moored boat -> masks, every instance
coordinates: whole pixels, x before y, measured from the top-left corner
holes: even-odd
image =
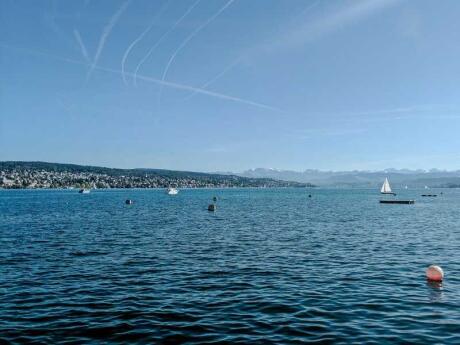
[[[177,195],[179,192],[176,188],[170,187],[169,187],[166,192],[169,195]]]

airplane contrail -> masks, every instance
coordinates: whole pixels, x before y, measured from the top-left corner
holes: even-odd
[[[105,45],[106,40],[110,34],[113,28],[121,16],[128,6],[132,0],[126,0],[114,14],[110,19],[108,23],[104,28],[99,40],[98,46],[94,58],[87,75],[87,79],[88,81],[94,69],[98,62],[100,56]]]
[[[179,90],[191,91],[211,97],[248,105],[277,112],[282,112],[282,110],[269,105],[225,94],[205,90],[195,87],[189,85],[165,81],[155,78],[142,75],[138,75],[137,77],[142,80],[164,86]],[[21,51],[34,55],[42,56],[69,63],[84,66],[93,66],[94,69],[106,72],[108,73],[121,75],[121,70],[106,68],[82,61],[63,57],[26,48],[22,48],[11,46],[0,41],[0,47]],[[127,72],[127,76],[133,77],[135,74]]]
[[[210,91],[188,85],[171,82],[166,81],[159,79],[141,75],[137,75],[139,79],[176,89],[190,91],[200,94],[235,102],[250,105],[256,107],[270,110],[279,112],[281,110],[271,106],[264,104],[245,99],[224,94]],[[119,71],[99,68],[108,72],[118,73]]]
[[[158,46],[168,34],[172,32],[185,18],[198,4],[201,0],[198,0],[188,8],[186,12],[177,20],[169,30],[162,35],[156,43],[152,46],[148,52],[141,60],[137,66],[134,72],[134,84],[137,85],[136,80],[136,76],[140,68],[143,64],[150,56],[152,53]]]
[[[157,13],[152,20],[151,24],[130,44],[124,54],[121,62],[122,76],[124,82],[127,86],[127,82],[125,74],[125,64],[128,57],[131,51],[137,43],[141,41],[146,34],[152,29],[160,15],[162,14],[167,7],[171,0],[168,0],[160,9]]]
[[[285,52],[286,49],[303,45],[307,42],[313,41],[333,32],[370,16],[392,6],[401,0],[371,0],[366,1],[353,1],[345,5],[331,13],[326,13],[326,15],[322,15],[318,18],[310,21],[304,21],[303,24],[294,27],[258,47],[258,50],[271,51],[279,50]],[[308,6],[305,11],[309,10],[315,6],[315,4]]]
[[[81,52],[84,58],[87,62],[90,62],[90,58],[89,57],[88,52],[85,45],[84,44],[80,34],[78,30],[76,29],[73,30],[74,36],[79,45],[81,49]]]
[[[221,72],[211,79],[206,82],[202,85],[201,84],[200,89],[205,89],[210,85],[220,78],[226,73],[233,68],[241,61],[242,57],[241,56],[236,59],[230,64],[225,67]],[[189,99],[193,97],[196,93],[197,92],[192,92],[192,93],[182,99],[182,101],[188,100]]]
[[[222,7],[212,16],[206,21],[203,23],[190,34],[178,47],[171,56],[163,72],[161,80],[164,81],[171,65],[175,59],[177,55],[188,43],[194,37],[202,30],[213,21],[223,12],[234,2],[234,0],[230,0]],[[160,97],[158,98],[161,98],[161,92],[162,90],[160,88]]]
[[[221,72],[214,77],[207,81],[207,82],[200,86],[201,89],[205,89],[210,85],[220,78],[230,70],[232,69],[242,60],[243,56],[240,56],[230,64],[225,67]],[[296,19],[303,16],[307,12],[309,11],[315,7],[319,4],[319,1],[316,2],[308,6],[303,10],[295,17]],[[182,101],[185,101],[193,97],[196,93],[197,92],[193,92],[182,99]]]

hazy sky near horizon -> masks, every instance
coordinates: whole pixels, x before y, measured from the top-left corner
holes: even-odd
[[[142,167],[208,171],[238,171],[258,167],[300,170],[311,168],[342,170],[354,169],[415,168],[460,169],[460,2],[455,0],[438,1],[378,0],[329,1],[291,0],[97,0],[53,1],[0,0],[0,160],[37,160],[120,167]]]

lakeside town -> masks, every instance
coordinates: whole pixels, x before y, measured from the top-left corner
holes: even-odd
[[[36,162],[0,162],[0,188],[7,189],[35,189],[48,188],[55,189],[78,188],[95,188],[99,189],[110,188],[166,188],[171,186],[183,188],[218,188],[241,187],[306,187],[308,184],[275,180],[266,178],[250,178],[228,175],[149,169],[116,169],[65,164]]]

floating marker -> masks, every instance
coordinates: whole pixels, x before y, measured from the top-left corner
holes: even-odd
[[[208,211],[214,212],[215,210],[216,212],[216,205],[214,204],[209,204],[208,207]]]
[[[426,271],[426,275],[427,279],[431,281],[440,282],[443,280],[444,274],[442,268],[436,265],[432,265],[428,267]]]
[[[131,199],[127,199],[125,202],[125,204],[129,205],[134,203],[133,202]]]

